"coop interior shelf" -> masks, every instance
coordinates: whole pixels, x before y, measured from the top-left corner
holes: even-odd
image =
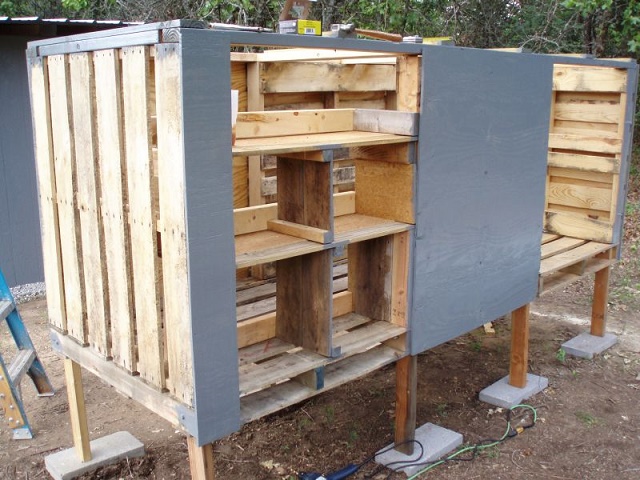
[[[293,154],[303,152],[314,152],[344,148],[416,142],[418,133],[418,115],[410,112],[360,109],[333,109],[325,110],[272,111],[262,112],[243,112],[238,114],[236,129],[236,142],[232,149],[234,156]],[[321,161],[329,161],[324,155],[302,157],[302,159]]]

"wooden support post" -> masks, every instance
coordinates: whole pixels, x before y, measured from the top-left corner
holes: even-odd
[[[611,267],[608,266],[595,273],[594,291],[592,305],[591,335],[603,337],[606,332],[606,326],[609,289],[609,280]]]
[[[187,440],[190,466],[191,476],[193,480],[214,480],[213,449],[213,444],[208,444],[201,447],[197,445],[196,439],[192,436],[188,436]]]
[[[78,455],[82,462],[86,462],[92,459],[91,452],[83,389],[81,371],[80,365],[69,358],[65,358],[65,378],[66,382],[74,445]]]
[[[417,356],[408,356],[401,359],[396,362],[396,406],[395,429],[395,438],[396,450],[407,455],[412,455],[414,450],[414,442],[399,444],[415,439],[417,398]]]
[[[512,333],[509,384],[515,387],[522,388],[526,386],[528,365],[529,322],[530,305],[526,304],[512,312]]]

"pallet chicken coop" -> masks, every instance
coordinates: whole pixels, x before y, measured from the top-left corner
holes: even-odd
[[[416,355],[531,302],[540,290],[608,266],[620,241],[636,79],[635,63],[385,42],[210,30],[195,22],[176,21],[31,43],[28,53],[49,314],[54,347],[67,357],[69,387],[78,386],[80,365],[187,432],[194,476],[211,479],[210,443],[239,429],[240,425],[397,362],[396,440],[412,438],[415,420]],[[81,390],[72,407],[75,442],[89,452]],[[239,90],[239,112],[232,145],[231,90]],[[517,364],[526,374],[526,345],[522,345]]]

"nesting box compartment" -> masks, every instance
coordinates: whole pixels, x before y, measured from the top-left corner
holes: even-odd
[[[49,314],[53,344],[59,351],[184,430],[201,446],[237,430],[242,424],[359,377],[406,356],[415,355],[529,303],[542,290],[611,261],[619,241],[629,157],[633,99],[637,73],[636,64],[409,44],[213,31],[190,22],[178,21],[30,43],[29,64]],[[241,92],[235,144],[231,146],[230,89]],[[253,54],[230,53],[237,45],[292,46],[297,48]]]

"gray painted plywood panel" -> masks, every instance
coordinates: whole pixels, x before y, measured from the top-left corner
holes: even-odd
[[[424,47],[423,74],[416,211],[417,215],[413,292],[411,353],[416,354],[469,331],[531,301],[536,296],[544,202],[547,145],[552,71],[548,61],[532,55],[451,48]]]
[[[234,244],[231,136],[231,88],[228,39],[205,36],[206,31],[194,29],[183,29],[181,39],[185,164],[190,289],[197,431],[195,435],[200,446],[232,433],[240,427],[240,414],[235,297],[235,255]]]
[[[0,36],[0,265],[10,286],[43,281],[42,253],[41,248],[33,142],[25,51],[28,37]]]

